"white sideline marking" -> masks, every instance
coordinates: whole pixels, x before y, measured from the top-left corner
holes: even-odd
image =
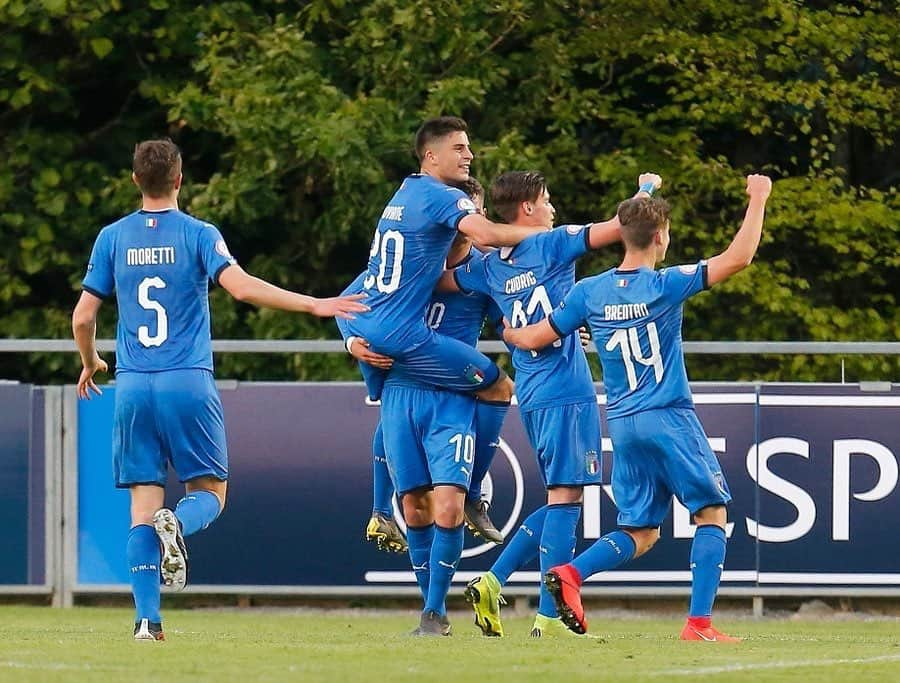
[[[654,676],[688,676],[760,670],[831,666],[849,664],[863,664],[883,662],[900,661],[900,655],[885,655],[865,658],[813,660],[785,661],[754,664],[737,664],[715,667],[704,667],[689,669],[672,669],[654,672]]]
[[[89,664],[70,664],[49,662],[45,663],[31,663],[8,660],[6,661],[0,661],[0,668],[35,670],[98,671],[124,671],[127,667],[115,666],[93,666]]]

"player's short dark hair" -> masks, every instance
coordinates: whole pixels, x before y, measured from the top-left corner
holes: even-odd
[[[664,199],[656,197],[641,197],[627,199],[619,204],[617,213],[620,221],[623,240],[627,245],[639,249],[645,249],[650,246],[657,231],[664,229],[669,218],[670,206]]]
[[[491,203],[495,211],[505,223],[515,223],[520,203],[528,201],[535,202],[547,187],[545,177],[537,171],[513,171],[501,174],[494,181],[491,187]]]
[[[427,120],[421,125],[416,134],[415,143],[415,149],[417,157],[420,163],[424,160],[425,151],[432,142],[455,132],[468,132],[468,127],[466,122],[462,119],[458,117],[448,116],[444,116]]]
[[[469,197],[473,199],[478,196],[485,198],[485,190],[481,183],[474,177],[470,176],[467,180],[459,184],[458,188],[466,193]]]
[[[169,139],[142,141],[136,145],[133,160],[133,171],[142,194],[152,198],[158,198],[168,196],[173,190],[182,168],[180,149]]]

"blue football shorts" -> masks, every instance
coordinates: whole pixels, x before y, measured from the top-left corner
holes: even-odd
[[[539,469],[545,488],[557,486],[587,486],[601,483],[602,470],[601,429],[599,411],[595,401],[555,406],[523,411],[521,415],[527,436],[536,454]]]
[[[182,483],[206,475],[225,481],[228,476],[226,440],[222,406],[212,373],[204,369],[180,369],[158,372],[121,372],[116,377],[113,441],[113,464],[116,486],[123,488],[136,484],[166,484],[167,470],[169,462]]]
[[[389,381],[382,394],[381,419],[387,464],[398,496],[417,489],[443,485],[453,485],[467,491],[470,482],[475,446],[474,420],[475,402],[471,397],[457,393],[399,384]]]
[[[612,490],[619,511],[618,524],[623,527],[651,528],[660,526],[667,515],[673,495],[693,514],[708,506],[728,504],[731,496],[720,466],[694,410],[687,408],[669,408],[646,411],[608,421],[613,448]]]
[[[420,327],[406,332],[399,341],[378,341],[373,330],[368,336],[359,325],[359,320],[348,321],[346,327],[350,334],[365,338],[370,344],[372,350],[391,357],[394,361],[389,375],[407,383],[432,385],[437,388],[466,393],[477,392],[489,387],[500,378],[500,369],[488,357],[462,341],[440,334],[426,326],[423,319]],[[370,397],[378,398],[372,394],[378,390],[378,371],[373,368],[363,371]]]

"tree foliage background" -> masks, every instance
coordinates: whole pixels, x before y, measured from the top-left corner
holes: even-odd
[[[540,168],[547,176],[560,219],[566,223],[609,217],[642,170],[659,171],[674,209],[671,263],[712,255],[726,247],[744,212],[743,176],[762,171],[776,178],[759,255],[752,268],[686,306],[686,340],[898,340],[900,275],[900,169],[897,162],[900,56],[900,16],[893,1],[710,0],[672,1],[462,0],[453,3],[412,0],[210,1],[0,0],[0,337],[69,337],[69,315],[98,228],[137,207],[139,197],[130,182],[131,153],[136,140],[170,135],[184,149],[186,182],[181,208],[218,224],[245,268],[280,285],[319,295],[334,295],[364,267],[375,221],[394,188],[415,167],[411,137],[423,117],[459,114],[471,123],[476,175],[486,182],[504,170]],[[221,338],[337,338],[333,322],[249,308],[218,291],[212,293],[214,336]],[[694,379],[838,380],[840,363],[833,357],[690,357],[688,366]],[[345,356],[218,356],[220,377],[294,379],[354,378],[354,369]],[[0,376],[49,383],[74,381],[79,366],[74,354],[0,356]],[[848,358],[848,379],[898,379],[898,357]],[[612,249],[583,260],[583,275],[615,265],[621,251]],[[114,310],[105,306],[98,335],[114,337]]]

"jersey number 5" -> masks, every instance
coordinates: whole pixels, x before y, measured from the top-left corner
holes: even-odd
[[[613,351],[617,346],[621,347],[622,354],[630,390],[634,391],[637,387],[637,377],[634,361],[646,366],[653,366],[656,383],[659,383],[662,379],[664,371],[657,328],[655,322],[649,322],[646,327],[647,337],[649,341],[650,353],[649,357],[644,358],[638,335],[638,328],[619,329],[610,337],[605,346],[606,351]]]
[[[372,259],[379,254],[379,269],[377,275],[368,274],[363,283],[366,289],[370,289],[376,284],[379,292],[390,294],[399,288],[402,271],[402,261],[404,253],[404,235],[397,230],[387,230],[382,237],[380,231],[376,230],[368,258]],[[389,258],[391,262],[390,277],[388,278],[387,266]]]
[[[149,293],[151,288],[161,289],[166,287],[166,283],[159,277],[145,277],[140,283],[138,289],[138,301],[143,309],[156,312],[156,334],[151,336],[149,326],[141,325],[138,329],[138,340],[145,347],[157,347],[167,340],[168,334],[168,320],[165,308],[157,301],[151,299]]]

